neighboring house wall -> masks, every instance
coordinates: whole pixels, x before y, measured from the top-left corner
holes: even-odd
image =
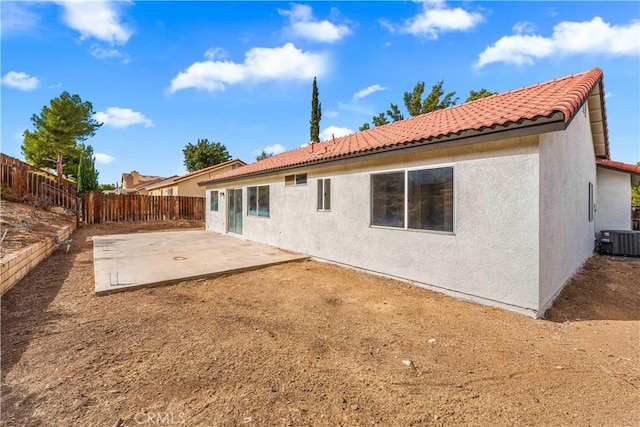
[[[540,240],[539,244],[540,262],[540,308],[541,314],[549,307],[566,282],[593,252],[595,232],[594,221],[589,219],[589,182],[593,185],[593,198],[596,198],[596,175],[595,158],[588,112],[585,108],[576,114],[566,130],[540,135],[540,185],[539,189],[540,207]]]
[[[178,183],[178,192],[183,196],[191,196],[204,197],[205,188],[198,186],[198,182],[202,181],[208,178],[206,174],[205,174],[201,176],[195,176],[191,178],[185,180]],[[216,172],[216,174],[221,173],[230,169],[231,168],[225,167]]]
[[[178,186],[176,185],[172,185],[170,186],[166,186],[152,189],[148,190],[148,195],[157,196],[170,196],[168,195],[175,196],[181,195],[183,194],[178,194]]]
[[[409,150],[390,156],[368,156],[355,161],[334,162],[332,166],[298,169],[294,173],[308,173],[308,184],[300,186],[285,186],[283,177],[291,172],[260,178],[239,180],[233,184],[215,184],[207,188],[207,208],[211,206],[211,190],[218,190],[226,195],[219,198],[218,212],[208,212],[206,229],[226,233],[226,204],[229,188],[243,188],[243,238],[307,254],[319,258],[411,281],[458,297],[503,307],[529,315],[537,315],[539,272],[538,186],[539,182],[538,136],[533,136],[454,148]],[[454,165],[455,234],[375,227],[370,226],[371,206],[371,172],[441,165]],[[247,185],[270,184],[270,218],[247,216]],[[331,212],[317,212],[317,178],[331,178]]]
[[[597,232],[604,230],[631,230],[631,198],[630,193],[631,183],[630,174],[597,167],[597,201],[596,222],[595,226]]]
[[[214,176],[238,167],[237,161],[215,169],[200,173],[195,173],[191,176],[186,175],[181,177],[178,177],[174,180],[166,185],[156,187],[148,190],[150,195],[163,196],[171,195],[174,196],[182,196],[205,197],[205,188],[197,185],[198,183],[211,178]],[[245,163],[239,163],[242,166]]]

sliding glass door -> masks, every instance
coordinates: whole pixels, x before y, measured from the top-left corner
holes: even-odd
[[[242,234],[242,216],[243,212],[242,203],[242,189],[227,189],[228,199],[227,207],[228,219],[228,232],[236,234]]]

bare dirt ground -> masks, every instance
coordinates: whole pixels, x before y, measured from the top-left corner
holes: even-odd
[[[190,426],[387,425],[520,425],[631,426],[640,425],[640,260],[594,256],[559,298],[545,320],[535,320],[501,310],[457,300],[404,283],[312,261],[287,264],[229,276],[96,297],[94,290],[91,239],[93,235],[198,227],[203,224],[166,222],[79,226],[68,254],[61,248],[3,296],[1,307],[2,426],[89,426],[186,425]]]
[[[42,209],[37,209],[27,204],[14,202],[3,199],[0,209],[0,237],[5,236],[0,247],[0,257],[6,256],[39,242],[48,237],[52,237],[66,227],[72,225],[76,220],[74,215],[62,212],[58,210],[50,211]]]

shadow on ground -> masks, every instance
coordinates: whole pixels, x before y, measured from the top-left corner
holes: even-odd
[[[640,320],[640,258],[616,257],[596,254],[590,258],[584,266],[563,290],[551,309],[546,312],[546,319],[556,322],[583,320],[618,320],[623,321]]]
[[[71,249],[68,253],[62,248],[56,249],[51,256],[42,262],[2,296],[1,307],[1,338],[2,342],[1,359],[1,370],[5,373],[19,361],[24,351],[33,340],[47,335],[47,326],[61,320],[61,314],[46,310],[58,293],[73,267],[77,254],[82,249],[76,248]]]

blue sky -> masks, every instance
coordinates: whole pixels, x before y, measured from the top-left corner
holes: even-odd
[[[324,138],[350,133],[394,102],[401,105],[404,91],[411,90],[419,80],[429,87],[443,78],[445,91],[456,91],[462,103],[471,90],[506,91],[598,67],[604,70],[607,109],[612,158],[632,164],[640,160],[640,2],[625,2],[399,2],[171,2],[10,2],[2,1],[1,122],[2,152],[21,158],[22,132],[33,127],[29,118],[65,90],[92,102],[97,119],[105,123],[88,142],[95,148],[100,183],[119,183],[121,174],[135,169],[144,174],[167,176],[185,173],[182,148],[202,137],[225,144],[232,156],[251,163],[262,149],[273,152],[297,148],[308,141],[312,79],[317,75],[322,109],[321,133]]]

